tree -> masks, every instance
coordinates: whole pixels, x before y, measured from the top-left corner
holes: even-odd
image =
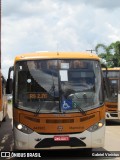
[[[120,41],[116,41],[115,43],[111,43],[109,47],[109,48],[113,50],[113,57],[112,61],[113,61],[115,67],[120,67]]]
[[[106,67],[113,67],[113,65],[112,60],[113,56],[110,51],[109,47],[103,44],[97,44],[95,48],[97,54],[98,54],[101,59],[105,61],[104,63],[108,66]]]
[[[99,56],[100,57],[106,61],[107,68],[108,67],[120,67],[120,41],[115,41],[117,42],[111,43],[111,44],[107,46],[103,44],[97,44],[95,48],[96,52]],[[101,50],[102,48],[102,52]]]

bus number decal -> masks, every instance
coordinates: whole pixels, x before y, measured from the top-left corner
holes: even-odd
[[[45,127],[43,126],[34,126],[34,128],[32,129],[39,130],[45,130]]]

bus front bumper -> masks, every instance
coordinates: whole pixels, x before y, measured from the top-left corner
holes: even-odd
[[[80,133],[68,134],[50,135],[39,134],[35,132],[31,133],[32,134],[27,134],[22,132],[15,127],[14,128],[14,149],[19,150],[30,150],[37,149],[35,150],[42,149],[65,149],[82,148],[96,148],[103,147],[104,145],[105,124],[103,127],[93,132],[90,132],[86,130],[84,132]],[[66,137],[66,136],[69,137],[70,141],[55,141],[54,138],[55,136]]]

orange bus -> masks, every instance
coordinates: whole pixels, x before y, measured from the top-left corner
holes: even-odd
[[[13,80],[13,119],[14,137],[14,141],[15,149],[19,150],[34,149],[61,149],[84,148],[96,148],[104,146],[105,126],[105,109],[103,93],[102,71],[99,59],[97,55],[89,53],[73,52],[36,52],[38,53],[24,54],[18,55],[15,60],[14,66],[10,68],[7,83],[9,93],[12,92],[10,88],[12,84],[12,80],[10,77],[12,69],[14,71]]]
[[[108,81],[106,82],[109,84],[107,84],[109,88],[109,94],[106,94],[105,102],[106,108],[106,119],[120,119],[120,68],[118,67],[116,68],[108,68],[107,71],[104,69],[103,70],[104,77],[107,77]]]
[[[4,121],[5,121],[7,113],[7,103],[6,88],[6,81],[4,77],[2,75],[0,71],[0,124],[1,126],[1,122]]]
[[[120,68],[118,67],[116,68],[108,68],[107,71],[107,76],[106,74],[106,70],[103,69],[104,78],[106,76],[108,80],[109,92],[110,93],[106,94],[105,102],[106,108],[106,119],[120,119],[120,99],[119,94],[120,96]]]

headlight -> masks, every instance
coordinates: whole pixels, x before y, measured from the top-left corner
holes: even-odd
[[[98,124],[99,127],[102,127],[103,125],[102,121],[101,123],[100,121]]]
[[[32,130],[28,127],[24,125],[17,122],[14,123],[14,124],[16,128],[22,132],[28,134],[30,134],[34,131]]]
[[[18,124],[17,127],[17,129],[21,130],[23,128],[22,124]]]
[[[101,120],[92,126],[87,129],[89,132],[93,132],[97,130],[102,127],[105,123],[105,119],[103,119]]]

